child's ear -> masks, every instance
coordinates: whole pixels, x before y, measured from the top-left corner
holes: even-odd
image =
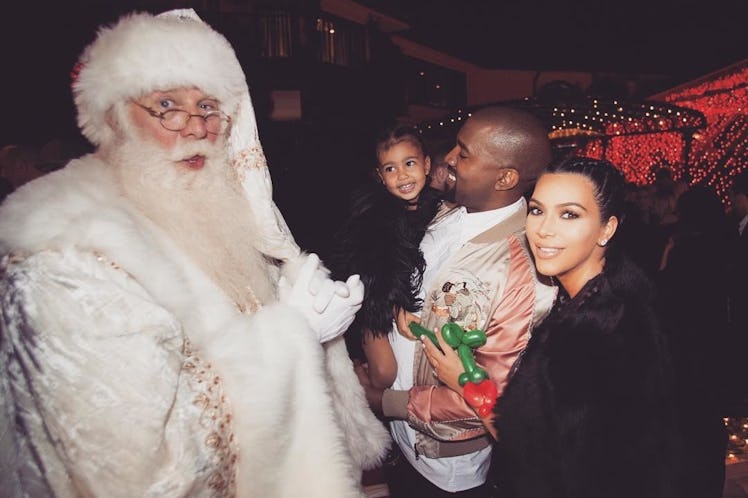
[[[430,172],[431,168],[431,160],[430,156],[426,156],[425,159],[425,173],[427,176]]]

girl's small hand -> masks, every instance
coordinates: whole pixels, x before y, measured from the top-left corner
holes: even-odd
[[[408,324],[412,321],[420,324],[420,317],[409,312],[401,308],[395,308],[394,311],[395,320],[397,328],[400,334],[406,338],[412,340],[417,340],[409,328]]]
[[[464,371],[462,363],[459,358],[457,352],[450,347],[443,338],[441,332],[437,329],[433,329],[442,350],[441,352],[425,335],[420,337],[427,358],[429,362],[434,370],[437,377],[440,381],[459,394],[462,395],[463,390],[458,381],[460,374]]]

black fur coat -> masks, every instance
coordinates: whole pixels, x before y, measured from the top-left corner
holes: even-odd
[[[349,217],[335,236],[334,249],[327,263],[334,279],[343,279],[352,274],[359,274],[365,287],[365,295],[362,307],[347,333],[349,347],[361,338],[363,329],[371,330],[375,334],[386,334],[391,330],[393,317],[392,310],[394,305],[412,312],[421,308],[418,296],[425,264],[419,246],[428,225],[434,216],[440,201],[438,192],[428,187],[421,192],[417,209],[409,211],[405,202],[392,196],[380,184],[356,193]]]
[[[624,259],[615,265],[609,263],[602,274],[588,282],[573,300],[561,295],[549,317],[536,329],[505,392],[495,409],[498,438],[492,464],[492,474],[502,492],[501,498],[668,498],[678,496],[675,487],[678,449],[672,392],[669,354],[652,309],[650,286],[643,273]]]

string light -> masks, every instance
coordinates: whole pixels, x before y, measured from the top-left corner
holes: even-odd
[[[708,125],[698,139],[694,137],[688,161],[692,177],[692,183],[701,183],[711,186],[726,204],[728,201],[726,193],[732,182],[732,177],[748,167],[748,117],[745,112],[748,107],[748,63],[743,63],[718,77],[665,95],[665,100],[683,107],[697,110],[705,115]]]
[[[726,456],[726,464],[734,463],[742,461],[748,461],[748,418],[740,417],[724,417],[723,421],[728,434],[728,440]]]
[[[715,78],[677,89],[659,96],[663,100],[632,103],[590,98],[580,104],[544,106],[534,98],[526,97],[519,101],[504,103],[537,111],[546,121],[550,130],[549,137],[558,147],[574,143],[576,153],[609,160],[622,170],[628,181],[640,185],[648,185],[654,182],[654,168],[669,168],[674,179],[687,179],[690,185],[703,184],[712,187],[725,203],[729,203],[726,193],[732,182],[732,177],[748,166],[748,61]],[[446,124],[441,120],[436,129]],[[433,124],[424,124],[430,130]]]

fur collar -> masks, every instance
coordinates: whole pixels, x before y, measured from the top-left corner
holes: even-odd
[[[407,211],[405,202],[395,197],[379,185],[357,192],[350,216],[335,236],[336,250],[328,260],[334,276],[339,279],[351,274],[359,274],[365,287],[364,303],[350,329],[357,336],[365,329],[385,335],[391,328],[393,305],[414,312],[420,310],[421,302],[418,297],[425,263],[419,246],[422,238],[440,203],[438,192],[428,187],[422,191],[417,209]]]
[[[271,304],[252,316],[241,314],[231,302],[158,228],[134,211],[118,193],[107,165],[93,155],[72,162],[65,168],[27,184],[6,199],[0,210],[0,248],[3,253],[27,254],[45,250],[98,252],[118,264],[179,319],[197,352],[213,364],[221,379],[234,416],[234,432],[241,455],[236,473],[239,496],[279,496],[350,497],[359,495],[360,468],[374,466],[383,456],[390,442],[385,429],[368,409],[344,349],[330,345],[326,354],[299,313],[285,305]],[[280,374],[268,381],[263,369],[272,369]],[[303,457],[314,447],[314,459]],[[344,421],[338,417],[350,411]]]

